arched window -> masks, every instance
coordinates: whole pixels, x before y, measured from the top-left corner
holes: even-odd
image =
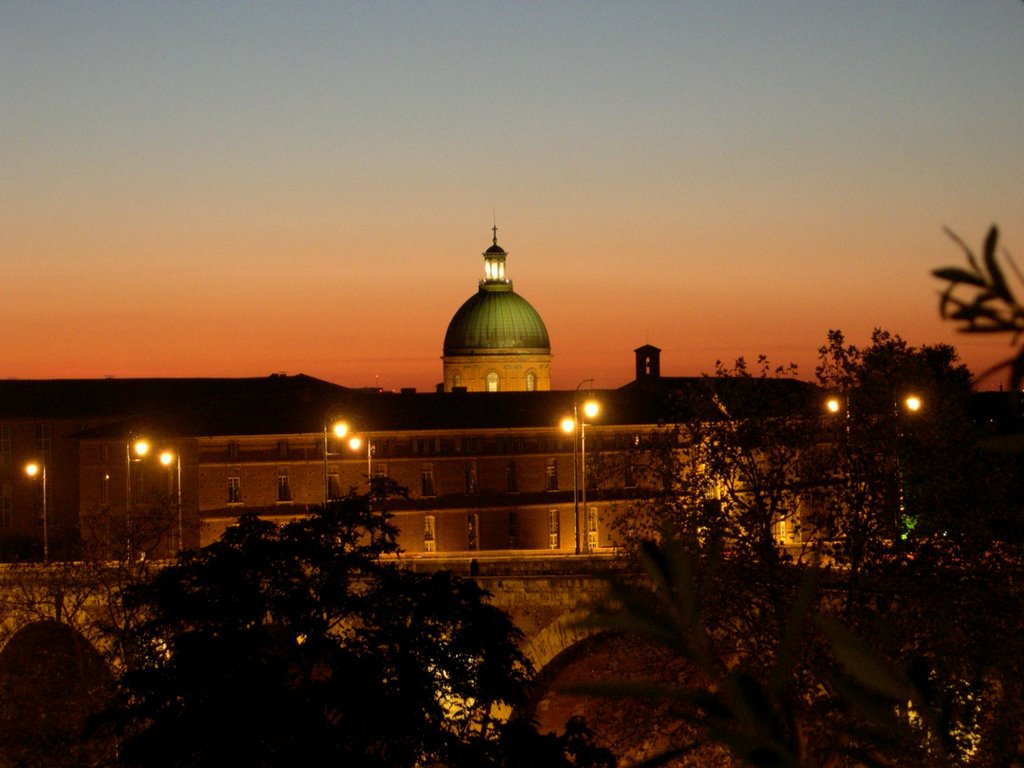
[[[489,371],[485,377],[485,389],[489,392],[495,392],[499,391],[499,377],[498,373],[494,371]]]
[[[536,383],[537,377],[535,372],[531,370],[526,373],[525,380],[525,387],[526,391],[531,391],[531,392],[536,390]]]
[[[454,372],[452,376],[451,387],[455,388],[463,386],[462,380],[462,376],[460,372]]]

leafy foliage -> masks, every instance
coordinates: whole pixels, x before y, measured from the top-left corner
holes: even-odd
[[[121,734],[121,759],[124,764],[153,766],[239,764],[259,766],[297,765],[410,766],[438,762],[449,766],[498,764],[503,727],[494,714],[523,703],[529,670],[516,644],[519,634],[506,615],[489,604],[480,586],[445,573],[422,575],[399,567],[389,556],[396,553],[395,530],[385,513],[373,510],[367,497],[349,496],[314,515],[280,527],[249,515],[221,539],[160,572],[149,582],[125,589],[126,612],[143,617],[128,631],[129,665],[107,719]]]
[[[898,336],[876,329],[867,348],[848,344],[840,331],[831,331],[817,371],[821,388],[790,393],[763,358],[753,373],[743,364],[720,368],[691,402],[681,402],[679,426],[643,448],[655,490],[623,531],[651,583],[617,585],[610,601],[595,616],[592,626],[640,635],[663,644],[699,671],[700,684],[682,676],[677,686],[623,683],[615,692],[660,697],[676,702],[680,718],[703,727],[703,738],[673,745],[676,756],[722,743],[747,764],[804,766],[891,765],[1013,765],[1020,749],[1003,722],[1018,722],[1022,711],[1019,628],[1023,605],[1013,572],[1020,555],[1010,546],[1005,558],[994,557],[996,529],[1019,509],[1013,459],[1005,463],[984,452],[969,411],[971,376],[948,345],[912,347]],[[902,409],[903,397],[914,392],[924,404],[916,414]],[[824,408],[827,393],[842,403],[833,415]]]
[[[999,262],[997,253],[999,232],[994,224],[984,240],[980,260],[962,239],[947,229],[947,233],[963,251],[967,261],[967,267],[945,267],[934,270],[933,275],[948,283],[940,298],[940,312],[943,318],[961,323],[961,331],[965,333],[996,334],[1010,334],[1012,344],[1017,344],[1024,329],[1024,309]],[[1019,389],[1024,376],[1024,348],[1018,354],[982,373],[981,379],[1003,369],[1008,369],[1010,389]],[[1003,256],[1019,283],[1024,281],[1009,255],[1004,252]]]
[[[608,696],[659,697],[676,702],[680,714],[704,726],[703,736],[689,743],[674,745],[646,761],[643,766],[665,765],[708,744],[722,744],[745,765],[790,768],[864,766],[920,768],[961,765],[1014,766],[1024,760],[1017,728],[1023,708],[1019,672],[1020,643],[1016,638],[1021,599],[1018,589],[997,587],[1008,571],[999,569],[978,581],[997,594],[1003,609],[989,612],[993,604],[983,603],[973,612],[949,605],[957,618],[949,623],[971,626],[972,637],[943,644],[950,624],[917,625],[884,619],[889,637],[862,635],[830,615],[836,606],[827,574],[814,569],[805,573],[774,646],[769,651],[770,663],[738,652],[712,624],[721,611],[719,595],[736,573],[726,560],[710,572],[698,564],[687,544],[666,533],[660,544],[649,543],[640,550],[646,581],[613,581],[609,598],[593,610],[586,623],[589,628],[629,634],[658,642],[699,671],[699,683],[661,687],[641,680],[586,688],[589,693]],[[906,602],[916,621],[941,609],[942,597],[935,598],[936,581],[915,589],[916,574],[908,574],[901,584],[912,597]],[[941,582],[950,585],[960,580],[960,573]],[[987,642],[974,632],[989,632]],[[753,605],[738,612],[757,612]]]

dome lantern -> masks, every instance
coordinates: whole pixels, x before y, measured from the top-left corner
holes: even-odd
[[[483,253],[485,270],[485,276],[481,283],[481,287],[489,285],[506,285],[511,289],[511,280],[506,277],[505,265],[507,254],[497,243],[497,229],[496,225],[492,227],[493,235],[492,245]]]

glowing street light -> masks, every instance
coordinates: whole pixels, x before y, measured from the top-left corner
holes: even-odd
[[[325,509],[329,499],[329,477],[328,456],[340,454],[329,454],[328,434],[333,434],[338,440],[343,440],[350,451],[357,452],[361,450],[365,440],[366,450],[368,483],[372,484],[372,457],[375,450],[371,439],[351,432],[350,424],[343,420],[337,420],[329,423],[325,418],[323,437],[324,471],[324,503]]]
[[[136,438],[133,442],[130,438],[126,445],[126,556],[129,563],[132,559],[131,525],[132,499],[131,466],[134,461],[140,461],[149,453],[150,447],[148,440],[141,438]]]
[[[369,437],[364,440],[366,444],[367,472],[368,484],[372,485],[372,456],[374,452],[373,442]],[[348,439],[348,446],[352,452],[358,452],[362,447],[364,439],[358,435],[354,435]]]
[[[160,453],[159,460],[162,465],[169,469],[173,463],[176,469],[176,495],[177,527],[177,547],[174,553],[175,555],[183,549],[182,501],[181,472],[181,461],[180,452],[176,452],[169,450],[165,450]]]
[[[564,417],[559,424],[564,433],[573,434],[573,489],[575,553],[580,554],[582,550],[581,541],[580,498],[580,479],[582,479],[582,502],[586,511],[586,475],[585,452],[585,433],[586,419],[593,419],[600,412],[600,404],[596,399],[589,398],[579,407],[578,396],[580,387],[588,383],[593,386],[593,378],[581,381],[574,390],[573,405],[573,415]],[[580,410],[585,418],[580,419]]]
[[[342,439],[349,433],[349,425],[344,420],[336,420],[329,423],[325,414],[323,426],[323,503],[325,510],[330,497],[329,480],[329,467],[328,462],[329,454],[329,434],[333,434],[337,439]]]
[[[895,472],[896,490],[896,524],[913,527],[913,518],[906,514],[906,499],[901,458],[901,444],[904,438],[903,421],[900,417],[901,411],[910,414],[916,414],[925,406],[922,398],[915,394],[910,394],[892,402],[892,414],[895,425],[895,434],[893,448],[893,463]],[[846,430],[849,434],[851,417],[849,397],[841,397],[833,396],[826,401],[825,406],[829,414],[838,414],[845,408]],[[903,539],[908,535],[904,532]]]
[[[43,555],[44,563],[49,563],[48,536],[47,484],[46,469],[45,463],[30,462],[25,468],[25,472],[29,477],[34,478],[41,475],[42,487],[42,513],[43,535]]]

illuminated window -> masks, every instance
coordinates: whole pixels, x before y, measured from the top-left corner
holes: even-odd
[[[109,493],[110,477],[109,473],[102,472],[100,476],[99,490],[100,496],[100,503],[104,505],[109,504]]]
[[[479,550],[479,515],[475,513],[471,513],[467,515],[467,548],[470,550]]]
[[[227,502],[230,504],[234,504],[241,503],[240,477],[236,476],[230,476],[228,479],[227,494]]]
[[[230,459],[234,460],[238,460],[239,447],[237,442],[232,441],[228,445],[228,455]]]
[[[465,470],[465,478],[466,494],[472,494],[477,492],[477,465],[475,461],[470,461],[466,463]]]
[[[551,491],[558,490],[558,473],[557,460],[553,458],[547,460],[546,471],[546,490]]]
[[[560,525],[559,512],[557,508],[550,508],[548,512],[548,523],[549,545],[549,549],[560,549]]]
[[[423,541],[424,545],[423,549],[427,552],[433,552],[436,548],[436,523],[434,515],[426,515],[424,519],[424,532]]]
[[[485,389],[489,392],[495,392],[499,391],[499,387],[500,381],[498,373],[494,371],[489,371],[485,377]]]
[[[287,502],[292,500],[288,473],[286,468],[279,468],[277,481],[278,493],[277,498],[278,502]]]
[[[599,544],[598,519],[598,507],[592,506],[587,509],[587,542],[589,550],[594,550],[598,548]]]
[[[452,377],[452,387],[455,388],[463,386],[463,382],[461,373],[455,372]]]
[[[535,372],[531,370],[526,373],[525,380],[525,387],[526,391],[536,391],[536,382],[537,378]]]

